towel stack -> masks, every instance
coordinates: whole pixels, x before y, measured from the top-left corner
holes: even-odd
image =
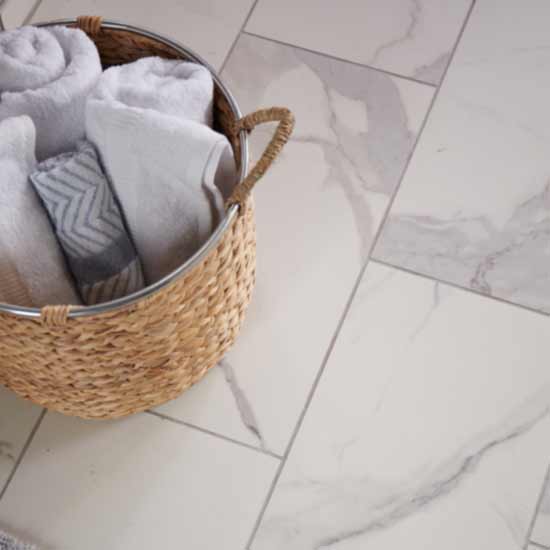
[[[142,261],[147,282],[156,281],[183,264],[209,237],[224,213],[224,202],[220,189],[227,185],[226,174],[234,174],[234,160],[227,137],[211,130],[213,91],[213,81],[208,69],[195,64],[157,58],[144,58],[132,64],[109,68],[102,76],[98,85],[88,99],[86,111],[86,133],[99,152],[126,216],[127,223]]]
[[[214,85],[210,72],[202,66],[183,61],[146,58],[127,65],[113,67],[102,73],[98,52],[92,41],[82,31],[63,27],[41,28],[26,27],[0,34],[0,302],[38,307],[50,304],[93,304],[113,300],[134,292],[174,271],[202,247],[224,215],[224,201],[235,182],[236,170],[232,149],[226,137],[212,130]]]

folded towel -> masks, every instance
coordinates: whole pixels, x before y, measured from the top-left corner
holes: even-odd
[[[142,263],[147,283],[153,283],[180,266],[202,246],[212,233],[224,214],[223,196],[219,189],[228,187],[226,180],[235,181],[235,164],[230,145],[226,137],[195,121],[183,119],[184,108],[174,110],[174,116],[169,115],[168,100],[158,99],[163,90],[171,91],[172,76],[158,77],[160,93],[152,86],[141,87],[140,81],[126,78],[121,86],[138,90],[131,97],[132,105],[123,104],[123,94],[118,94],[110,71],[119,73],[118,67],[106,70],[97,87],[88,99],[86,111],[86,130],[88,138],[96,145],[120,203]],[[204,119],[204,112],[200,111],[198,118]],[[187,95],[183,94],[181,102],[185,103]],[[179,63],[189,69],[189,63]]]
[[[0,34],[0,120],[25,114],[31,117],[36,127],[37,136],[36,155],[39,160],[74,149],[77,141],[84,137],[84,110],[86,97],[95,85],[101,73],[101,65],[96,47],[83,31],[62,27],[40,28],[25,27]]]
[[[103,173],[96,152],[90,143],[83,141],[78,144],[78,152],[65,153],[42,162],[31,176],[31,180],[46,207],[85,304],[91,305],[116,299],[144,288],[144,281],[140,262],[126,229],[119,209],[108,182]]]
[[[60,249],[45,211],[28,178],[36,164],[34,153],[35,145],[35,130],[32,122],[27,116],[13,118],[0,122],[0,302],[18,305],[40,307],[51,304],[79,304],[80,301],[74,289],[71,277],[67,271],[64,257]]]

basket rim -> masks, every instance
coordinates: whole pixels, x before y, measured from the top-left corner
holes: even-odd
[[[97,315],[124,308],[155,294],[165,287],[179,279],[191,270],[204,259],[219,242],[224,234],[230,227],[238,214],[240,207],[237,203],[228,209],[224,218],[213,233],[200,249],[182,265],[158,281],[138,291],[118,299],[91,306],[76,306],[68,312],[68,318],[76,318]],[[242,114],[233,95],[210,64],[192,50],[179,42],[148,29],[114,20],[108,19],[102,19],[102,27],[107,29],[128,31],[160,42],[180,52],[193,61],[206,67],[210,72],[216,85],[227,100],[236,120],[242,118]],[[41,319],[41,309],[0,303],[0,313],[6,313],[20,317],[34,319]],[[248,163],[249,157],[247,132],[243,130],[239,133],[241,160],[238,181],[242,181],[248,175]],[[35,23],[31,25],[38,27],[46,27],[60,25],[65,26],[78,23],[76,17]]]

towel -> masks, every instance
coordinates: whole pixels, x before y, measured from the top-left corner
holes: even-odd
[[[131,63],[109,68],[102,75],[97,96],[110,99],[126,106],[147,109],[185,120],[191,120],[211,126],[213,118],[213,101],[214,85],[212,76],[208,69],[196,63],[165,59],[158,57],[145,57]]]
[[[35,146],[35,130],[32,122],[27,116],[13,118],[0,122],[0,302],[16,305],[40,307],[51,304],[79,304],[80,301],[74,289],[72,280],[66,268],[65,260],[60,249],[45,211],[29,180],[30,173],[34,170],[36,163],[34,152]]]
[[[101,73],[101,65],[96,47],[83,31],[62,27],[40,28],[25,27],[0,33],[0,120],[19,115],[29,115],[35,124],[37,134],[36,147],[36,157],[40,160],[74,149],[77,141],[84,137],[84,111],[86,97],[95,85]]]
[[[65,153],[42,162],[31,176],[31,180],[47,209],[58,238],[67,258],[84,303],[90,305],[113,300],[134,292],[145,286],[140,262],[126,229],[118,206],[100,165],[96,152],[90,143],[84,141],[79,143],[77,152]]]
[[[146,85],[142,87],[140,79],[130,80],[130,69],[121,77],[122,69],[117,67],[106,70],[97,87],[88,99],[86,110],[86,130],[88,138],[95,144],[122,208],[143,266],[147,283],[153,283],[176,269],[197,252],[210,236],[224,215],[224,202],[220,189],[228,187],[227,180],[234,182],[236,170],[231,147],[226,137],[200,122],[209,118],[203,107],[211,102],[211,96],[196,110],[196,94],[184,94],[185,85],[176,83],[177,65],[173,62],[168,62],[173,71],[164,76],[145,77]],[[189,78],[194,79],[194,73],[189,63],[176,62],[185,68]],[[199,66],[201,82],[206,70]],[[190,84],[187,89],[196,90]],[[170,104],[175,106],[171,114]],[[144,75],[136,71],[140,78]]]

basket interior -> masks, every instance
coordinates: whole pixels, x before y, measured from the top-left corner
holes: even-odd
[[[171,59],[187,59],[185,53],[176,48],[147,36],[141,35],[135,32],[125,30],[102,28],[98,34],[90,37],[95,43],[99,52],[102,64],[104,69],[113,65],[117,65],[134,61],[144,57],[155,56]],[[234,115],[229,103],[222,90],[215,84],[214,101],[214,129],[226,135],[230,142],[234,153],[237,169],[241,168],[240,140],[233,130],[235,121]]]

